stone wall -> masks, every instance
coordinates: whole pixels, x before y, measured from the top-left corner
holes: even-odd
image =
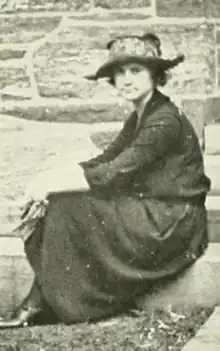
[[[130,106],[125,106],[117,95],[116,91],[105,82],[96,83],[85,80],[83,76],[94,72],[107,57],[105,43],[116,34],[133,33],[139,34],[145,31],[155,31],[161,38],[164,57],[172,57],[179,53],[185,53],[186,61],[173,71],[171,80],[165,90],[186,110],[201,137],[204,123],[209,123],[218,118],[220,71],[220,3],[216,0],[125,0],[121,1],[111,0],[59,0],[55,1],[21,0],[2,0],[0,18],[0,89],[1,105],[0,112],[16,115],[24,118],[40,120],[81,122],[120,121],[130,110]]]

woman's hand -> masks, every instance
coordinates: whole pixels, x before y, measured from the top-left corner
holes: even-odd
[[[22,211],[21,216],[22,224],[24,224],[31,220],[36,220],[36,219],[44,217],[45,214],[49,203],[47,199],[39,201],[34,201],[32,200],[27,202],[21,209]]]

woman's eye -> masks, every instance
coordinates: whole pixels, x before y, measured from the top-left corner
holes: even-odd
[[[124,72],[123,69],[118,68],[116,72],[117,75],[121,75],[125,73]]]
[[[131,71],[133,74],[137,74],[137,73],[141,72],[141,68],[137,67],[133,67],[132,66]]]

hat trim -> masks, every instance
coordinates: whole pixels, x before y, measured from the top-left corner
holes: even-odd
[[[108,78],[112,77],[113,73],[113,68],[121,64],[131,62],[137,62],[142,64],[148,68],[151,69],[159,69],[165,71],[173,68],[179,64],[184,61],[185,58],[184,55],[179,55],[175,58],[171,60],[167,59],[164,59],[160,57],[150,57],[134,55],[121,55],[117,58],[116,58],[109,60],[105,63],[98,69],[94,75],[85,76],[84,78],[91,80],[97,80],[103,78]]]

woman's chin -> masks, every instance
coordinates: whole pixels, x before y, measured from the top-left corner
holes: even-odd
[[[133,93],[124,93],[123,96],[127,101],[133,102],[138,100],[139,98],[139,94]]]

